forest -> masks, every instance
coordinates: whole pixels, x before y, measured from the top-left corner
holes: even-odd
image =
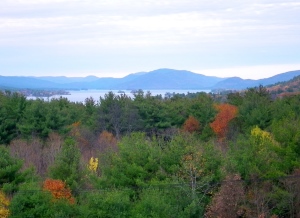
[[[0,217],[6,218],[49,217],[118,218],[125,217],[182,218],[186,217],[227,218],[249,217],[272,218],[285,217],[296,218],[300,216],[300,95],[296,94],[273,98],[265,87],[259,86],[242,92],[230,93],[222,97],[206,93],[191,93],[166,97],[152,96],[150,92],[137,91],[132,99],[124,94],[118,95],[111,92],[98,99],[87,98],[84,103],[73,103],[64,98],[54,99],[50,101],[39,100],[30,100],[18,93],[8,91],[0,92]]]

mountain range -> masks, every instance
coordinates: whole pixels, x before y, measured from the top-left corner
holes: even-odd
[[[62,76],[58,77],[30,77],[8,76],[0,76],[0,89],[63,89],[67,90],[76,89],[92,89],[113,90],[138,89],[149,90],[192,89],[232,89],[239,90],[261,85],[268,85],[289,80],[300,75],[300,70],[288,72],[276,75],[272,77],[257,80],[243,79],[236,77],[223,78],[199,74],[184,70],[164,69],[160,69],[152,71],[130,74],[122,78],[116,78],[108,77],[100,78],[95,76],[81,77],[66,77]]]

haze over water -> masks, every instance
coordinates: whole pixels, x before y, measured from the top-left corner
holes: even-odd
[[[73,91],[69,91],[70,95],[55,95],[48,98],[49,97],[42,97],[42,99],[46,100],[46,101],[57,98],[63,97],[68,99],[69,101],[74,102],[84,102],[86,98],[92,97],[95,101],[99,101],[100,97],[104,97],[108,92],[112,91],[115,95],[125,94],[130,97],[134,97],[133,93],[131,93],[131,90],[120,90],[124,92],[122,93],[118,93],[119,90],[81,90],[77,91],[71,90]],[[210,90],[144,90],[143,89],[144,93],[150,92],[152,96],[160,95],[164,98],[166,93],[176,93],[183,94],[201,92],[210,92]],[[35,97],[27,97],[27,99],[38,99]]]

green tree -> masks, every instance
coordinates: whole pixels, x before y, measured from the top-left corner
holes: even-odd
[[[115,189],[107,189],[103,190],[97,191],[93,193],[91,192],[86,194],[81,198],[82,204],[82,217],[96,218],[100,217],[107,218],[117,218],[130,217],[130,211],[133,204],[130,200],[131,190],[127,189],[121,189],[123,190]]]
[[[58,200],[54,202],[52,199],[51,192],[43,191],[40,186],[37,182],[29,182],[23,184],[20,189],[15,195],[12,200],[9,208],[11,213],[10,217],[15,218],[33,218],[31,217],[39,218],[50,217],[48,218],[73,217],[80,217],[79,212],[79,208],[75,205],[70,204],[67,200],[63,199]]]
[[[131,217],[139,218],[146,217],[165,218],[172,217],[177,218],[175,217],[182,218],[199,217],[203,216],[204,207],[201,207],[196,201],[200,199],[193,199],[189,194],[189,188],[183,185],[180,186],[164,185],[157,187],[143,188],[139,197],[140,199],[133,206]]]
[[[85,99],[85,110],[83,122],[85,124],[91,128],[94,129],[97,127],[97,115],[98,105],[96,101],[91,97]]]
[[[25,109],[27,104],[26,102],[26,98],[22,95],[14,92],[7,91],[3,94],[4,93],[0,92],[0,144],[7,144],[18,135],[17,126],[18,122],[20,121],[24,114]]]
[[[46,139],[51,132],[57,132],[65,135],[70,129],[70,125],[75,122],[80,121],[84,119],[85,110],[84,105],[70,102],[66,99],[62,97],[58,99],[53,99],[49,102],[47,102],[42,99],[32,100],[28,101],[26,109],[23,117],[17,125],[19,131],[24,138],[29,138],[33,136],[37,136]]]
[[[71,138],[67,138],[64,143],[62,147],[61,151],[55,161],[53,166],[50,167],[49,176],[54,179],[59,179],[66,182],[66,183],[76,195],[77,191],[78,192],[81,185],[82,177],[82,172],[80,168],[80,152],[78,147],[77,146],[75,141]]]
[[[256,126],[251,131],[251,135],[247,137],[244,136],[239,138],[236,142],[233,142],[230,146],[227,157],[228,159],[227,165],[228,169],[228,172],[233,173],[239,172],[242,178],[248,180],[252,178],[272,178],[285,175],[287,173],[284,162],[285,160],[281,155],[282,149],[279,144],[279,143],[275,141],[273,137],[269,132],[261,130],[260,128]]]
[[[172,126],[172,122],[174,122],[170,119],[172,116],[170,112],[169,114],[168,108],[165,101],[161,97],[157,96],[152,96],[150,92],[149,92],[145,94],[143,92],[139,92],[139,93],[135,95],[134,102],[134,103],[138,109],[138,112],[140,116],[142,123],[144,132],[148,133],[148,135],[154,134],[158,134],[159,132],[168,128]],[[181,123],[180,127],[183,124]]]
[[[147,141],[144,134],[140,133],[134,133],[129,136],[124,136],[118,145],[119,153],[113,153],[110,161],[107,163],[100,162],[106,159],[99,157],[100,163],[99,165],[102,169],[102,175],[100,179],[100,184],[111,187],[117,187],[138,186],[143,185],[155,178],[155,174],[159,169],[159,163],[160,147],[153,145],[152,141]]]
[[[24,183],[20,188],[20,190],[13,198],[10,205],[10,213],[11,213],[10,217],[15,218],[22,218],[41,217],[39,218],[46,217],[50,217],[52,216],[54,212],[51,208],[51,197],[50,193],[47,193],[42,191],[37,183]]]
[[[243,104],[243,96],[238,92],[234,93],[229,93],[227,96],[227,102],[232,105],[239,106]]]
[[[268,91],[262,86],[258,86],[260,87],[252,88],[248,89],[244,94],[243,102],[239,107],[239,112],[238,119],[244,131],[251,129],[255,126],[258,126],[259,128],[264,129],[268,127],[269,126],[272,119],[271,106],[271,97]]]
[[[20,121],[17,125],[18,125],[18,129],[21,134],[24,138],[29,138],[32,136],[38,136],[43,138],[47,137],[51,130],[48,126],[47,123],[47,119],[49,112],[49,108],[45,105],[49,103],[44,102],[44,100],[40,99],[38,99],[34,101],[32,100],[28,102],[28,105],[25,111],[25,116]]]
[[[115,134],[117,138],[120,138],[122,134],[131,132],[139,129],[139,122],[140,120],[138,115],[137,110],[133,104],[131,98],[125,95],[116,95],[112,92],[108,92],[110,93],[105,94],[104,98],[100,97],[100,105],[98,109],[98,129],[101,131],[105,130],[111,132]]]
[[[0,189],[2,189],[6,192],[14,192],[18,190],[19,183],[20,184],[27,180],[26,179],[29,174],[29,171],[23,172],[21,172],[22,165],[22,161],[11,157],[7,148],[3,146],[0,146],[0,155],[1,153],[0,160]]]

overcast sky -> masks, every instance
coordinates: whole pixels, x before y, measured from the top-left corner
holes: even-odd
[[[277,0],[125,0],[0,0],[0,75],[53,76],[81,76],[94,75],[100,77],[122,77],[131,73],[154,70],[160,68],[184,69],[203,74],[222,77],[237,76],[244,78],[262,78],[292,70],[300,70],[300,1]]]

